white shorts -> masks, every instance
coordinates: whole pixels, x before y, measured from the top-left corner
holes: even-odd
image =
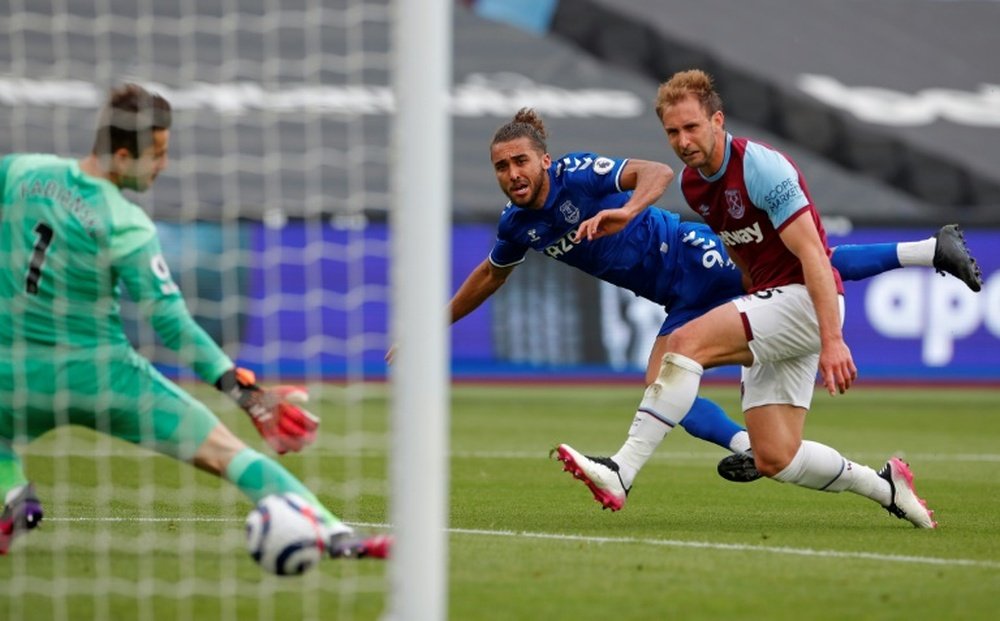
[[[741,315],[750,349],[754,356],[753,366],[743,368],[741,387],[743,410],[770,404],[788,404],[808,409],[814,392],[820,347],[819,329],[814,307],[806,287],[798,283],[774,288],[743,296],[733,301]],[[841,324],[844,316],[844,298],[839,296]]]

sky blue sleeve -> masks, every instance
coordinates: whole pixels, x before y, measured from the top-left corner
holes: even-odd
[[[790,217],[810,203],[800,185],[798,172],[785,156],[778,152],[753,142],[747,144],[744,160],[744,177],[748,193],[754,205],[766,212],[775,229],[779,229]]]

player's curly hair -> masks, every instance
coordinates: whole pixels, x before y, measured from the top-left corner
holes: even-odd
[[[547,134],[543,121],[536,111],[532,108],[524,107],[517,111],[512,120],[498,128],[494,135],[490,146],[500,143],[509,142],[526,136],[535,148],[544,153],[548,151],[546,142]]]
[[[125,147],[133,157],[138,157],[145,148],[152,143],[152,130],[169,129],[172,122],[172,113],[170,104],[165,98],[158,94],[150,92],[138,84],[126,83],[110,91],[99,118],[92,153],[101,156],[110,155]]]
[[[709,117],[723,109],[721,98],[715,89],[712,77],[701,70],[694,69],[675,73],[670,79],[659,86],[655,102],[655,111],[658,118],[662,118],[663,109],[667,106],[673,105],[689,96],[695,96]]]

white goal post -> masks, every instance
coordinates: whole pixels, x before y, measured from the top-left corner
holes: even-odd
[[[449,422],[449,352],[448,324],[444,310],[449,288],[451,185],[451,139],[449,99],[451,80],[451,34],[452,0],[395,1],[393,44],[393,81],[396,109],[391,158],[391,247],[392,335],[399,346],[392,370],[390,477],[391,482],[390,515],[397,538],[390,570],[390,618],[411,621],[444,620],[447,616],[447,541]]]

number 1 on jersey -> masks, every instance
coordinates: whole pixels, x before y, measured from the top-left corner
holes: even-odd
[[[31,295],[36,295],[38,292],[38,283],[41,276],[41,268],[45,259],[45,254],[51,242],[53,235],[52,227],[40,221],[34,228],[37,238],[31,257],[25,284],[26,292]]]

